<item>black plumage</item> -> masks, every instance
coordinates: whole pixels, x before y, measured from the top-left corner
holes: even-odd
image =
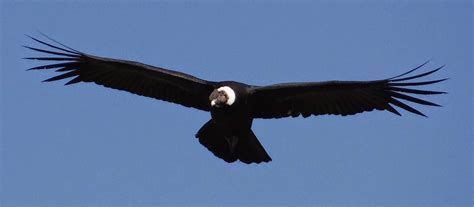
[[[447,79],[441,79],[429,81],[416,81],[416,79],[427,76],[441,69],[443,66],[427,72],[410,76],[409,75],[427,64],[427,62],[401,75],[391,78],[372,81],[336,81],[297,83],[288,83],[265,86],[254,86],[232,81],[217,82],[200,79],[184,73],[131,61],[114,59],[95,56],[77,51],[49,38],[55,45],[30,37],[31,39],[51,49],[43,49],[25,46],[27,48],[45,54],[53,55],[49,57],[30,57],[25,59],[57,62],[32,68],[28,70],[40,70],[53,69],[61,74],[45,80],[47,82],[71,78],[66,85],[82,82],[93,82],[100,85],[186,106],[210,112],[212,117],[196,134],[200,143],[218,157],[228,162],[239,160],[245,163],[252,163],[269,162],[271,159],[251,129],[253,118],[279,118],[331,114],[345,116],[375,110],[386,110],[400,116],[397,107],[409,112],[423,116],[424,114],[406,103],[413,103],[431,106],[440,106],[434,103],[416,97],[412,95],[430,95],[443,94],[444,92],[415,89],[410,87],[428,85],[440,82]]]

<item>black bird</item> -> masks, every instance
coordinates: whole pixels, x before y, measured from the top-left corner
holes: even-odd
[[[54,56],[44,57],[30,57],[25,59],[59,62],[35,67],[28,70],[55,69],[60,75],[44,80],[47,82],[70,78],[66,85],[82,82],[92,82],[107,87],[130,92],[136,94],[182,105],[188,107],[210,112],[212,118],[199,130],[195,136],[199,141],[203,145],[216,156],[230,163],[239,160],[245,163],[255,163],[268,162],[272,160],[263,147],[251,129],[253,119],[258,118],[268,119],[273,118],[293,117],[330,114],[346,116],[373,110],[386,110],[395,114],[401,115],[394,107],[401,108],[412,113],[424,116],[420,111],[405,104],[401,100],[429,106],[440,106],[434,103],[411,96],[411,94],[422,95],[441,94],[445,92],[414,89],[408,87],[434,84],[447,79],[443,79],[427,81],[410,81],[432,74],[444,66],[416,75],[409,76],[412,72],[424,66],[427,62],[407,72],[392,78],[370,81],[334,81],[278,84],[266,86],[255,86],[233,81],[216,82],[203,80],[184,73],[131,61],[114,59],[95,56],[80,52],[64,45],[46,36],[53,44],[30,37],[30,38],[50,49],[42,49],[26,46],[25,47],[35,51]]]

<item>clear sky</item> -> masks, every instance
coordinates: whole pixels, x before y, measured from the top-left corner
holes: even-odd
[[[2,206],[257,206],[265,205],[296,206],[471,206],[473,191],[473,86],[472,82],[473,56],[473,6],[471,1],[439,1],[435,3],[356,2],[269,2],[241,1],[234,3],[183,1],[179,3],[146,1],[101,1],[73,1],[69,3],[61,1],[2,1],[1,8],[1,201]],[[207,80],[234,80],[256,85],[284,82],[335,80],[367,80],[387,78],[404,72],[432,58],[425,71],[446,64],[446,68],[429,77],[436,79],[450,77],[448,81],[425,88],[432,90],[449,91],[447,95],[426,97],[444,107],[415,106],[430,117],[426,118],[401,111],[402,117],[379,111],[348,117],[322,116],[303,119],[255,120],[252,128],[274,161],[266,164],[248,165],[238,162],[229,164],[215,157],[194,138],[195,133],[211,117],[208,113],[91,84],[83,83],[65,87],[62,82],[44,83],[40,81],[53,76],[54,72],[24,71],[40,63],[20,58],[37,55],[20,45],[39,46],[24,34],[42,38],[38,30],[78,50],[96,55],[133,60],[182,71]]]

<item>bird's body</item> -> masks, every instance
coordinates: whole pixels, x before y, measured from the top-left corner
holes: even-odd
[[[235,99],[229,103],[224,103],[211,107],[211,115],[212,119],[207,122],[196,134],[196,138],[200,138],[200,143],[202,144],[217,156],[228,162],[233,162],[239,159],[243,162],[248,163],[254,162],[259,163],[263,161],[267,162],[271,159],[252,131],[251,128],[253,120],[253,111],[250,96],[250,86],[248,85],[232,81],[226,81],[216,84],[217,89],[214,91],[226,91],[224,96],[230,95],[224,101]],[[210,97],[210,101],[212,102],[213,97]]]
[[[411,96],[411,94],[422,95],[429,95],[442,94],[443,92],[414,89],[406,86],[418,86],[427,85],[443,81],[444,79],[430,81],[412,82],[407,81],[423,77],[434,73],[442,67],[420,74],[406,77],[411,73],[427,63],[420,66],[401,75],[391,78],[372,81],[336,81],[301,83],[288,83],[265,86],[255,86],[233,81],[216,82],[203,80],[184,73],[131,61],[106,58],[89,55],[70,48],[55,41],[59,46],[54,45],[32,38],[32,39],[57,51],[26,47],[35,51],[56,56],[52,57],[35,57],[26,59],[50,61],[60,61],[60,63],[51,64],[30,68],[34,70],[53,69],[63,74],[44,80],[48,82],[69,78],[73,78],[66,85],[82,82],[93,82],[100,85],[182,105],[188,107],[210,112],[212,118],[195,134],[199,142],[215,155],[227,162],[233,162],[239,160],[245,163],[253,163],[268,162],[272,160],[251,129],[253,120],[257,118],[279,118],[331,114],[345,116],[375,110],[386,110],[395,114],[401,115],[393,106],[398,107],[419,115],[424,116],[421,112],[405,104],[399,100],[425,105],[440,106],[434,103]]]

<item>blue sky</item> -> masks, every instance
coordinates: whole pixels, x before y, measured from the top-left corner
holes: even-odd
[[[50,1],[2,1],[1,34],[1,206],[260,206],[264,205],[331,206],[472,206],[473,155],[472,15],[472,1],[445,1],[412,3],[387,1],[381,3],[356,1],[335,3],[302,1],[297,3],[240,1],[231,3],[185,1],[179,3],[146,1],[134,2]],[[24,71],[40,63],[20,59],[35,54],[20,45],[40,46],[23,35],[27,34],[42,38],[38,30],[78,50],[96,55],[133,60],[182,71],[207,80],[234,80],[256,85],[284,82],[333,80],[368,80],[392,77],[431,59],[424,71],[446,64],[446,68],[430,77],[434,78],[450,77],[449,81],[427,87],[431,90],[449,91],[447,95],[428,97],[428,100],[441,104],[443,108],[416,106],[430,117],[426,118],[404,112],[402,118],[387,112],[371,112],[349,117],[323,116],[304,119],[255,120],[253,130],[273,159],[270,163],[257,165],[229,164],[215,157],[197,142],[193,135],[211,116],[207,113],[90,84],[78,84],[66,87],[61,83],[40,83],[54,73]]]

